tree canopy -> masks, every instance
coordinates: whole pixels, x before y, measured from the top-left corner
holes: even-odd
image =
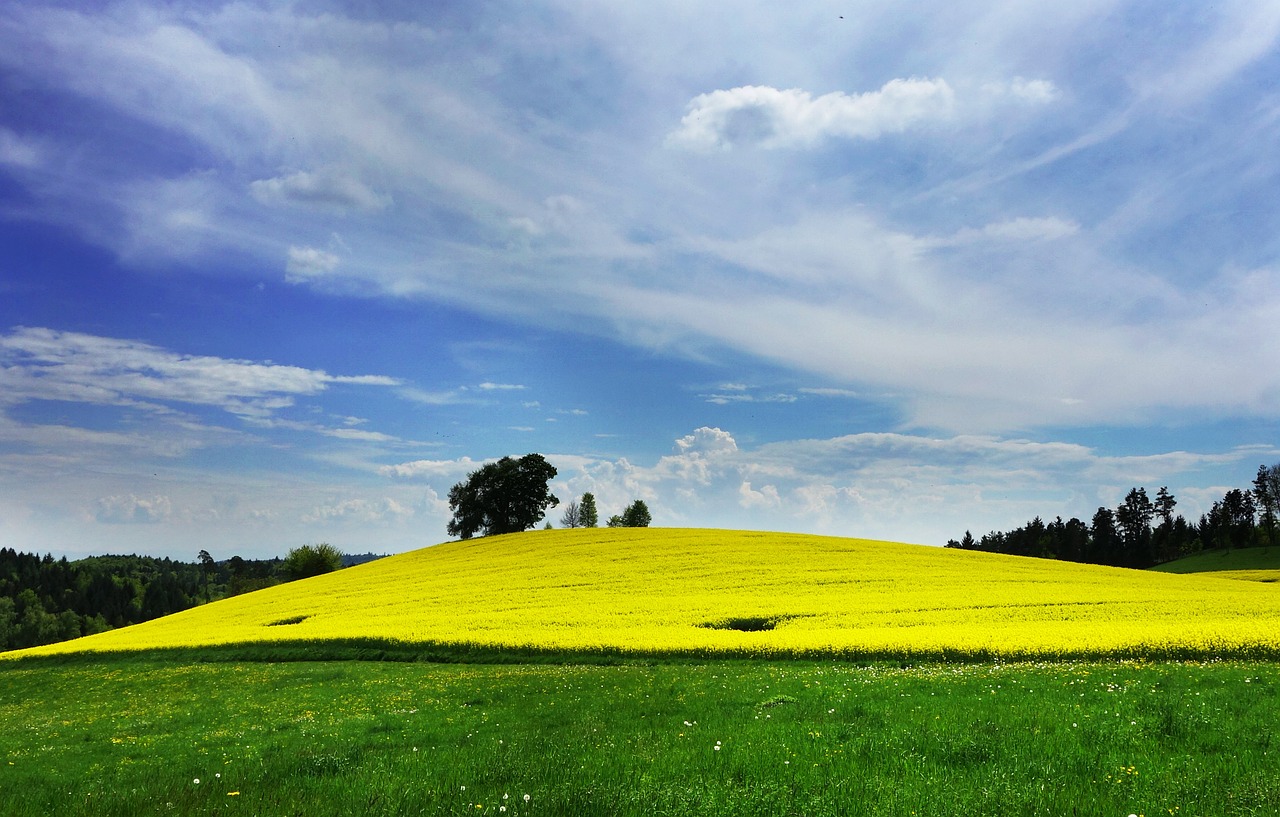
[[[321,543],[317,545],[303,545],[289,551],[282,565],[282,570],[288,578],[296,580],[319,575],[343,568],[343,552],[328,543]]]
[[[621,515],[613,515],[608,521],[608,527],[648,527],[651,521],[651,515],[646,503],[638,499],[627,507]]]
[[[548,484],[558,473],[540,454],[532,453],[516,459],[504,457],[469,474],[466,480],[453,486],[449,493],[449,506],[454,515],[447,528],[448,535],[468,539],[478,533],[484,536],[520,532],[531,528],[543,519],[546,509],[558,505],[559,500],[549,491]]]

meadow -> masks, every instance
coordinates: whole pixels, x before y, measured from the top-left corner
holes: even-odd
[[[799,661],[624,662],[614,665],[445,665],[371,662],[203,663],[116,656],[61,661],[27,660],[0,669],[0,812],[11,817],[178,815],[741,815],[1272,815],[1280,813],[1279,671],[1275,664],[1251,662],[1076,662],[899,666]]]
[[[1184,575],[1202,573],[1218,578],[1227,578],[1268,583],[1280,581],[1280,547],[1260,547],[1242,549],[1205,551],[1154,567],[1153,571]]]
[[[723,813],[747,815],[1272,815],[1280,813],[1280,765],[1273,739],[1280,726],[1280,588],[1271,583],[1118,569],[861,540],[740,532],[649,529],[538,532],[439,545],[71,642],[0,654],[0,815],[685,815]]]

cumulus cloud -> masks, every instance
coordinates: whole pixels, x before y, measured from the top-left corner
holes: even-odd
[[[484,461],[475,461],[468,457],[452,460],[431,460],[423,459],[391,465],[386,465],[379,468],[379,473],[384,476],[402,479],[453,479],[458,476],[474,471],[484,464]]]
[[[405,519],[414,515],[414,509],[404,505],[392,498],[369,499],[359,498],[337,500],[315,508],[309,513],[303,515],[301,521],[308,524],[343,522],[370,524],[382,524]]]
[[[730,433],[716,427],[700,427],[690,434],[676,440],[675,445],[676,452],[682,456],[712,456],[730,454],[738,450],[736,441]]]
[[[93,517],[99,522],[110,524],[153,524],[166,520],[173,511],[169,497],[161,495],[149,497],[141,497],[130,494],[126,495],[104,497],[97,500],[93,506]]]
[[[675,441],[674,452],[650,464],[552,456],[571,495],[592,490],[605,508],[623,504],[631,497],[644,497],[655,516],[655,524],[670,526],[688,524],[794,530],[940,544],[970,528],[978,534],[1019,525],[1035,516],[1088,518],[1099,505],[1116,506],[1130,487],[1169,485],[1180,499],[1180,512],[1195,520],[1206,508],[1204,492],[1189,488],[1217,469],[1274,457],[1280,450],[1244,448],[1208,454],[1175,451],[1145,455],[1115,456],[1079,444],[971,435],[936,437],[899,433],[864,433],[825,438],[787,440],[743,448],[724,428],[703,427]]]
[[[923,78],[893,79],[877,90],[859,94],[834,92],[816,97],[800,89],[782,90],[766,86],[745,86],[702,94],[691,101],[679,127],[667,137],[668,146],[696,150],[728,149],[739,145],[754,145],[766,148],[806,147],[828,138],[873,139],[951,117],[955,106],[955,94],[946,80]]]
[[[739,488],[739,504],[745,508],[776,508],[781,505],[782,500],[775,486],[767,484],[758,489],[754,489],[749,481],[743,481]]]

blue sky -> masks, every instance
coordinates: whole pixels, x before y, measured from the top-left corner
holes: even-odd
[[[7,3],[0,17],[0,544],[34,552],[268,556],[321,540],[351,551],[397,552],[445,540],[448,488],[489,458],[540,451],[560,470],[553,490],[563,499],[594,491],[605,516],[642,497],[657,524],[807,531],[927,543],[1116,504],[1131,486],[1169,486],[1190,518],[1280,456],[1280,160],[1279,9],[1274,3],[890,3],[563,2],[357,3]]]

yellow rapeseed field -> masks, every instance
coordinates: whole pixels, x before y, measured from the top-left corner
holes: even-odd
[[[133,627],[8,655],[46,654],[275,642],[369,639],[407,644],[627,654],[955,658],[1044,658],[1126,656],[1280,655],[1280,586],[1195,575],[1171,575],[876,541],[792,534],[680,529],[580,529],[534,532],[442,544],[325,575],[221,601]]]

